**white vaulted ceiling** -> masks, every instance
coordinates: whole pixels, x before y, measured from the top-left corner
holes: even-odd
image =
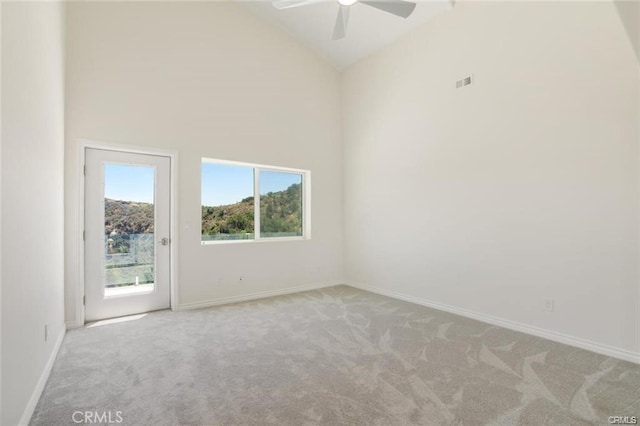
[[[357,3],[351,7],[347,35],[343,40],[332,40],[332,34],[339,6],[337,0],[328,0],[300,7],[278,10],[273,7],[270,0],[250,1],[237,0],[243,5],[259,16],[281,27],[313,50],[338,69],[342,69],[373,53],[379,49],[391,43],[414,28],[424,23],[437,14],[452,8],[451,0],[440,0],[416,1],[417,5],[412,15],[404,19],[366,5]]]

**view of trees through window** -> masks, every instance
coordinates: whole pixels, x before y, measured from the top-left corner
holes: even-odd
[[[255,204],[256,192],[259,192],[259,238],[303,236],[303,175],[299,173],[259,169],[249,166],[202,161],[202,241],[249,240],[256,238],[255,219]],[[254,173],[258,173],[259,189],[254,188]]]
[[[298,174],[268,171],[260,171],[260,215],[261,237],[265,238],[271,237],[302,236],[302,175]]]
[[[107,163],[104,167],[105,197],[104,204],[105,284],[106,288],[129,286],[154,283],[154,228],[155,224],[154,197],[154,169],[150,167]]]

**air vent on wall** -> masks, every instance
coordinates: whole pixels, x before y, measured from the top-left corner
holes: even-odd
[[[469,76],[457,81],[456,82],[456,88],[461,88],[472,84],[472,76]]]

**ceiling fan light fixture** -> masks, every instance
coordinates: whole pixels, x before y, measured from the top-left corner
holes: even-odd
[[[410,16],[416,7],[416,3],[408,0],[337,0],[339,4],[338,13],[334,27],[333,36],[333,40],[339,40],[344,38],[346,34],[350,8],[354,4],[359,2],[363,4],[383,11],[399,17],[406,18]],[[328,0],[272,0],[273,6],[277,9],[284,9],[318,3],[324,2]]]

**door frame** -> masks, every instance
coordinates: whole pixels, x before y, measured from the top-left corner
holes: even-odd
[[[170,247],[170,307],[172,311],[176,311],[179,305],[178,300],[178,273],[177,269],[178,259],[178,245],[179,237],[178,233],[177,184],[178,162],[178,151],[120,144],[86,139],[78,139],[78,167],[76,171],[76,175],[79,183],[78,188],[79,209],[78,214],[79,224],[77,236],[78,248],[78,277],[75,294],[76,326],[82,327],[85,323],[85,307],[84,303],[85,293],[85,243],[84,239],[85,219],[85,149],[90,148],[110,151],[170,157],[170,236],[172,243]]]

